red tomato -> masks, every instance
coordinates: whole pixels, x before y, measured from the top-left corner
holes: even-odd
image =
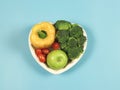
[[[60,48],[60,44],[58,42],[54,42],[52,45],[52,47],[55,51],[56,50]]]
[[[37,56],[40,56],[38,55],[42,53],[41,49],[35,49],[35,52]]]
[[[51,51],[50,50],[46,48],[44,48],[43,50],[42,48],[42,53],[47,54]]]
[[[42,61],[44,63],[46,60],[45,55],[41,53],[41,55],[40,53],[38,57],[41,63]]]

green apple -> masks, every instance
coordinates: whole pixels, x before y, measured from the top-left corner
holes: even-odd
[[[68,59],[68,58],[65,52],[61,50],[54,50],[50,52],[47,56],[47,64],[51,69],[58,70],[63,68],[67,65]]]

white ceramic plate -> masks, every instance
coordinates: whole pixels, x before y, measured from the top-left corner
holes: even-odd
[[[87,39],[84,44],[84,50],[82,54],[77,58],[75,60],[71,60],[73,61],[69,63],[65,68],[58,70],[54,70],[50,68],[45,64],[40,62],[37,56],[36,55],[34,50],[32,46],[31,45],[30,39],[31,31],[32,31],[31,29],[29,35],[28,40],[29,48],[32,55],[37,63],[43,68],[49,72],[56,75],[56,74],[60,74],[66,71],[71,68],[77,63],[79,62],[77,61],[81,61],[80,60],[84,54],[86,50],[88,40],[87,35],[87,34],[84,29],[81,25],[78,26],[82,27],[83,33],[84,35]]]

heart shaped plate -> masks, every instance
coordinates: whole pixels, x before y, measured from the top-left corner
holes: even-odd
[[[84,28],[80,25],[78,26],[82,27],[83,33],[83,34],[86,38],[86,40],[84,44],[83,52],[81,53],[79,57],[73,60],[69,63],[66,65],[68,66],[66,66],[62,69],[58,70],[54,70],[50,68],[45,64],[39,61],[39,60],[35,53],[34,49],[31,44],[30,39],[31,31],[33,30],[30,30],[28,38],[28,42],[30,51],[33,57],[38,64],[47,71],[51,73],[56,75],[59,74],[60,74],[68,70],[74,66],[74,65],[80,61],[86,50],[87,46],[88,38],[87,39],[87,34]]]

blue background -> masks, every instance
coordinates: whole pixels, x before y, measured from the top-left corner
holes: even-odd
[[[0,90],[120,90],[120,39],[119,41],[120,35],[120,0],[0,0]],[[33,25],[39,22],[44,21],[49,21],[54,22],[59,19],[64,19],[76,23],[81,24],[85,28],[88,35],[88,45],[87,50],[84,56],[79,63],[68,71],[62,74],[58,75],[53,75],[49,73],[40,67],[35,61],[31,55],[28,46],[28,35],[30,30]]]

